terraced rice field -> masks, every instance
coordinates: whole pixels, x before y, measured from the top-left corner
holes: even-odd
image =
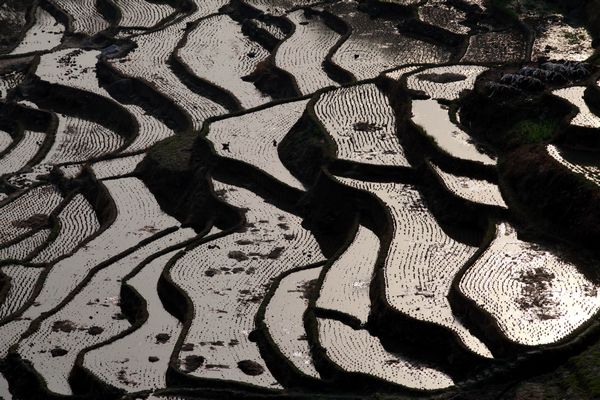
[[[31,261],[34,263],[50,263],[63,256],[71,254],[75,250],[79,244],[100,230],[100,225],[96,214],[88,200],[82,194],[76,194],[58,214],[57,217],[60,229],[56,238],[46,247],[39,252]]]
[[[42,290],[36,299],[39,305],[28,310],[25,315],[33,319],[57,305],[74,289],[81,283],[96,266],[107,260],[124,252],[166,229],[178,226],[178,221],[163,213],[154,198],[140,180],[136,178],[124,178],[116,180],[105,181],[104,184],[115,204],[117,215],[113,223],[105,230],[71,256],[62,260],[52,267]],[[131,210],[127,205],[134,201],[137,207]]]
[[[291,273],[282,279],[268,303],[265,311],[264,320],[269,335],[275,346],[280,350],[284,357],[292,363],[301,373],[319,380],[320,376],[316,370],[312,359],[310,347],[306,337],[303,320],[304,314],[308,307],[309,298],[306,292],[312,283],[318,280],[321,268],[314,268]]]
[[[69,19],[69,31],[78,34],[93,36],[110,27],[110,25],[96,7],[96,2],[93,0],[51,0],[53,5]]]
[[[598,79],[596,0],[563,14],[558,6],[539,2],[463,0],[50,0],[28,2],[7,0],[0,5],[0,399],[309,399],[431,399],[498,400],[598,398],[594,356],[598,334],[597,192],[600,181],[596,131],[600,131],[597,91],[592,86]],[[536,394],[523,389],[544,383]]]
[[[560,342],[589,320],[599,310],[600,304],[597,285],[580,273],[575,265],[563,259],[550,249],[519,240],[513,227],[507,223],[500,223],[496,228],[496,236],[485,252],[465,274],[460,281],[459,288],[464,295],[471,299],[490,315],[508,340],[526,346],[538,346]]]
[[[293,75],[301,93],[306,94],[314,93],[321,88],[329,86],[335,86],[337,83],[329,77],[322,67],[330,50],[337,44],[341,36],[326,25],[320,16],[316,15],[308,16],[304,10],[297,10],[286,16],[294,25],[294,33],[281,44],[277,50],[275,61],[277,66]]]
[[[469,32],[469,28],[464,24],[467,16],[466,13],[439,0],[432,0],[434,1],[429,1],[418,9],[419,19],[424,22],[441,28],[456,34],[466,34]]]
[[[102,54],[98,51],[86,51],[67,49],[49,54],[42,57],[36,71],[37,75],[45,81],[95,94],[107,99],[113,101],[109,94],[99,83],[97,76],[97,69],[98,57]],[[156,143],[173,135],[173,131],[162,122],[147,113],[139,106],[132,104],[119,104],[115,103],[115,107],[125,108],[137,121],[138,127],[135,138],[123,151],[124,153],[146,150]]]
[[[0,130],[0,153],[3,153],[11,144],[13,140],[10,134],[9,133],[2,130]]]
[[[462,266],[475,254],[476,248],[457,242],[444,232],[426,206],[419,192],[409,185],[385,183],[370,183],[344,178],[337,178],[344,184],[371,193],[379,198],[392,218],[393,239],[388,249],[384,266],[385,300],[390,307],[414,319],[444,326],[452,331],[469,350],[483,357],[491,357],[491,353],[483,343],[476,337],[453,315],[447,296],[450,290],[450,284]]]
[[[319,247],[311,233],[303,228],[299,218],[271,205],[248,190],[213,180],[215,192],[224,201],[233,206],[246,211],[244,228],[229,235],[217,238],[189,251],[170,268],[169,274],[174,284],[188,296],[191,307],[186,316],[186,328],[184,332],[183,346],[177,355],[179,370],[192,377],[221,380],[233,380],[255,386],[274,389],[281,387],[263,363],[257,347],[248,337],[255,328],[255,316],[271,280],[292,269],[309,265],[324,260]],[[222,318],[226,315],[232,318]]]
[[[412,104],[412,121],[417,125],[422,128],[425,134],[433,139],[436,145],[444,152],[449,155],[458,159],[476,162],[486,165],[493,165],[496,163],[495,159],[480,150],[476,144],[470,136],[450,120],[448,108],[435,100],[429,99],[427,100],[415,100]]]
[[[64,306],[50,317],[45,319],[33,334],[21,342],[18,352],[24,359],[30,361],[46,382],[50,391],[66,395],[71,394],[68,381],[68,377],[80,352],[115,336],[127,329],[130,325],[121,313],[121,308],[118,301],[122,279],[147,257],[171,246],[175,246],[194,236],[193,230],[181,230],[156,239],[113,264],[103,268],[95,274],[83,289]]]
[[[458,99],[461,93],[473,89],[476,78],[489,68],[481,66],[457,65],[455,66],[431,68],[420,71],[408,76],[407,81],[407,86],[409,89],[422,92],[434,99],[454,100]]]
[[[458,197],[474,203],[504,208],[508,208],[497,185],[482,179],[477,179],[454,175],[443,170],[438,166],[432,164],[432,169],[446,189]]]
[[[354,239],[340,257],[333,262],[327,271],[319,292],[316,306],[322,309],[334,311],[345,314],[357,320],[363,325],[367,324],[371,306],[369,291],[371,281],[375,272],[375,268],[380,248],[380,240],[372,231],[365,227],[359,226]]]
[[[53,165],[65,163],[72,163],[84,161],[88,159],[111,154],[120,149],[124,144],[123,138],[116,133],[95,122],[84,120],[61,114],[57,114],[59,121],[54,144],[42,162],[44,164],[49,164]]]
[[[386,351],[379,340],[364,330],[355,330],[342,322],[330,319],[318,319],[319,341],[326,351],[327,358],[334,364],[346,371],[372,376],[388,383],[411,389],[428,391],[446,389],[454,385],[453,380],[443,372]]]
[[[217,103],[190,90],[175,74],[169,67],[169,60],[176,47],[183,38],[186,25],[188,21],[184,20],[173,24],[163,29],[139,36],[134,39],[136,48],[124,57],[111,62],[112,66],[124,76],[139,79],[146,82],[171,101],[186,112],[191,118],[194,128],[199,129],[207,118],[226,113],[225,108]],[[217,11],[207,5],[199,7],[201,11],[205,6],[207,13]]]
[[[43,246],[49,238],[51,232],[47,229],[43,229],[23,239],[18,242],[0,249],[0,259],[7,260],[12,260],[23,261],[35,252],[34,251]]]
[[[320,96],[313,108],[316,116],[336,145],[338,158],[344,160],[360,163],[376,165],[401,166],[408,166],[404,151],[396,134],[396,118],[388,100],[374,84],[361,85],[346,87],[327,92]]]
[[[0,209],[0,226],[1,230],[0,239],[0,244],[5,244],[13,240],[30,232],[38,226],[45,226],[47,217],[62,200],[62,196],[55,187],[48,185],[31,188],[11,201],[3,205]]]
[[[578,112],[570,123],[572,125],[587,128],[600,128],[600,117],[592,112],[589,108],[584,99],[584,95],[585,87],[576,86],[571,88],[560,89],[553,92],[553,94],[568,101],[578,109]]]
[[[19,44],[10,54],[23,54],[41,51],[48,51],[53,49],[61,43],[65,30],[64,26],[57,21],[52,15],[40,7],[35,9],[34,23]]]
[[[272,15],[278,16],[284,14],[289,10],[302,7],[312,5],[310,4],[316,3],[312,0],[248,0],[247,3],[253,7],[257,8],[259,10]]]
[[[532,52],[532,59],[536,60],[541,57],[552,59],[564,59],[572,61],[584,61],[593,54],[592,38],[587,30],[582,27],[574,27],[560,20],[548,23],[540,29],[541,31],[534,42]]]
[[[308,102],[307,100],[285,103],[239,116],[218,121],[211,124],[206,138],[212,143],[216,153],[222,157],[233,159],[247,163],[272,176],[276,179],[291,187],[303,190],[303,186],[285,167],[280,160],[277,149],[283,139],[302,115]]]
[[[24,81],[25,77],[24,73],[14,71],[0,75],[0,99],[5,99],[7,96],[9,91],[15,88]]]
[[[138,155],[127,156],[95,162],[91,167],[97,179],[104,179],[118,177],[131,174],[133,173],[136,167],[144,158],[144,154],[136,154]]]
[[[7,151],[0,161],[0,170],[3,175],[12,174],[18,172],[27,166],[40,151],[46,136],[43,132],[24,131],[21,139],[14,146],[7,150]]]
[[[226,90],[234,95],[239,101],[243,108],[251,108],[270,101],[269,97],[261,93],[253,84],[242,79],[254,71],[259,63],[263,62],[269,56],[269,52],[243,35],[241,27],[236,21],[225,15],[219,15],[201,20],[196,27],[187,36],[185,44],[179,52],[182,61],[194,75]]]
[[[331,6],[328,10],[343,20],[352,30],[350,35],[333,55],[332,60],[337,65],[353,74],[356,79],[367,79],[376,77],[382,71],[410,64],[437,63],[443,63],[449,61],[451,56],[450,52],[442,46],[411,38],[400,34],[396,28],[393,20],[379,19],[372,19],[366,14],[357,11],[357,3],[352,1],[342,1]]]
[[[175,343],[181,331],[181,325],[178,320],[165,311],[157,293],[157,287],[160,276],[169,260],[174,256],[175,252],[170,252],[151,261],[143,266],[141,270],[128,279],[127,283],[144,298],[149,315],[143,325],[123,337],[86,352],[83,361],[83,365],[88,371],[109,384],[115,387],[130,391],[152,390],[166,387],[166,373],[170,357],[174,349]]]
[[[115,0],[115,3],[121,12],[121,18],[118,25],[125,27],[150,28],[155,26],[177,11],[170,6],[171,5],[151,2],[150,1],[120,0]]]
[[[517,62],[529,59],[523,35],[518,32],[510,31],[505,32],[490,32],[474,35],[469,38],[469,42],[467,50],[460,62],[469,63],[496,62]]]
[[[2,267],[0,271],[10,279],[8,291],[4,302],[0,308],[0,320],[3,320],[21,308],[31,296],[34,288],[44,269],[23,266],[21,265],[8,265]]]

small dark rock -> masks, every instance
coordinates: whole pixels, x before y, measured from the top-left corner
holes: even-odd
[[[60,348],[55,348],[50,351],[52,357],[60,357],[65,355],[69,352],[67,350]]]
[[[261,366],[261,365],[254,361],[250,360],[244,360],[239,362],[238,363],[238,368],[243,372],[248,375],[253,376],[261,375],[264,371],[264,367]]]
[[[62,320],[60,321],[56,321],[52,326],[52,330],[55,332],[61,331],[62,332],[68,333],[73,331],[76,329],[75,324],[71,321],[66,320]]]
[[[205,360],[204,357],[196,355],[190,355],[185,357],[185,371],[188,372],[192,372],[196,370],[202,366]]]
[[[158,344],[162,344],[167,343],[170,338],[170,335],[165,333],[161,333],[156,335],[156,343]]]
[[[104,330],[103,328],[97,326],[93,326],[88,329],[88,333],[91,335],[97,335],[101,334]]]

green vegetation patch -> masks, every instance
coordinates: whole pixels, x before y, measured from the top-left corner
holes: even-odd
[[[552,120],[530,120],[522,120],[515,124],[509,132],[509,137],[518,144],[531,144],[549,141],[549,140],[553,138],[558,129],[558,125],[556,121]]]

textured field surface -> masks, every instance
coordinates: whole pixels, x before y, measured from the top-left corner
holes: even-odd
[[[109,27],[109,23],[104,18],[96,7],[96,2],[93,0],[53,0],[51,3],[57,7],[69,20],[69,31],[76,34],[82,34],[90,36],[95,35]]]
[[[384,266],[385,290],[385,298],[390,307],[412,318],[444,326],[452,331],[469,350],[484,357],[491,357],[491,353],[483,343],[469,331],[467,327],[453,315],[447,296],[450,290],[450,284],[463,265],[474,255],[476,248],[455,241],[444,232],[428,209],[418,191],[409,185],[397,184],[368,183],[345,178],[338,178],[341,182],[358,189],[364,190],[378,197],[392,217],[393,240],[388,249]]]
[[[279,159],[278,146],[304,112],[308,101],[304,100],[282,104],[239,116],[218,121],[210,125],[207,138],[213,145],[217,154],[226,158],[230,158],[247,163],[263,171],[289,186],[302,190],[303,186],[285,167]]]
[[[600,300],[597,286],[578,271],[576,266],[560,257],[550,249],[519,240],[515,231],[508,223],[502,223],[497,226],[496,236],[486,251],[460,280],[460,291],[489,313],[508,340],[527,346],[538,346],[559,342],[595,315],[600,307]]]
[[[600,126],[597,53],[596,0],[584,2],[437,0],[0,0],[0,399],[146,400],[239,399],[389,399],[539,400],[600,398],[596,382],[598,293],[597,257],[595,221],[600,177],[598,149]],[[527,382],[556,367],[556,344],[567,361],[536,391]],[[544,185],[568,188],[545,192]]]
[[[342,322],[330,319],[318,319],[320,344],[325,348],[327,357],[335,364],[346,371],[370,375],[389,383],[412,389],[425,390],[437,390],[451,387],[454,383],[450,377],[442,372],[393,354],[385,350],[378,338],[372,336],[365,330],[355,330]]]
[[[40,51],[48,51],[58,46],[61,42],[65,29],[51,14],[40,7],[35,10],[35,21],[33,25],[27,32],[17,47],[13,50],[11,54],[22,54]]]
[[[360,226],[352,242],[339,258],[333,262],[326,274],[324,281],[320,289],[316,306],[326,310],[331,310],[346,314],[355,318],[362,324],[366,324],[369,316],[371,303],[369,296],[369,289],[380,247],[379,239],[372,231],[367,228]]]
[[[432,165],[433,170],[448,191],[461,198],[475,203],[503,208],[508,208],[497,185],[481,179],[477,179],[459,176],[446,172],[436,165]]]
[[[376,77],[382,71],[409,64],[442,63],[450,60],[450,52],[442,46],[430,43],[405,36],[397,31],[393,20],[379,19],[372,19],[366,14],[357,11],[357,3],[343,1],[332,5],[328,10],[337,15],[352,29],[352,33],[337,50],[332,58],[333,62],[351,73],[358,79],[367,79]]]
[[[234,95],[244,108],[251,108],[270,101],[271,99],[263,94],[250,82],[244,81],[244,77],[251,74],[256,68],[258,64],[262,62],[269,56],[269,52],[243,35],[240,25],[227,16],[218,15],[203,20],[191,31],[184,46],[179,51],[180,57],[183,62],[191,71],[195,75],[225,89]]]
[[[312,235],[301,226],[301,220],[296,216],[278,209],[254,194],[244,189],[214,181],[215,192],[224,201],[233,206],[245,210],[245,229],[227,236],[218,238],[189,251],[170,268],[170,277],[176,285],[189,296],[192,308],[182,347],[178,355],[180,368],[184,373],[196,377],[238,381],[268,388],[280,387],[262,363],[258,349],[248,336],[255,328],[255,316],[271,280],[291,269],[308,265],[323,260],[318,245]],[[198,355],[204,361],[197,366]],[[245,365],[255,366],[250,371]],[[226,315],[232,318],[222,318]]]
[[[314,366],[304,327],[303,318],[308,306],[309,299],[307,293],[311,283],[315,282],[319,277],[322,268],[314,268],[295,272],[283,278],[266,307],[264,321],[268,329],[268,333],[275,345],[290,362],[302,373],[315,378],[320,378]]]
[[[337,148],[337,156],[341,159],[361,163],[377,165],[398,166],[408,166],[403,149],[396,134],[396,118],[388,100],[373,83],[333,90],[322,95],[314,106],[315,114],[335,143]]]
[[[425,134],[430,137],[443,152],[455,158],[480,163],[484,165],[495,165],[496,161],[492,157],[480,150],[471,137],[450,119],[448,107],[435,100],[430,99],[426,100],[415,100],[412,104],[412,119],[414,123],[423,129]]]
[[[337,43],[340,39],[340,35],[328,27],[318,15],[308,16],[304,11],[298,10],[287,15],[288,19],[294,24],[294,32],[292,36],[285,40],[277,50],[275,61],[277,66],[287,71],[293,75],[301,93],[306,94],[312,93],[323,87],[333,86],[337,83],[327,75],[322,66],[329,52]]]

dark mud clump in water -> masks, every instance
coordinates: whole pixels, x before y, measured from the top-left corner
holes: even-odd
[[[167,343],[171,336],[165,333],[161,333],[156,335],[156,343],[158,344],[162,344]]]
[[[202,366],[204,364],[205,358],[201,356],[194,355],[190,355],[185,357],[185,371],[188,372],[192,372],[196,370]]]
[[[21,228],[36,229],[45,227],[49,225],[49,216],[42,214],[36,214],[27,219],[15,221],[12,223],[14,227]]]
[[[316,280],[312,280],[304,283],[300,288],[302,292],[302,297],[305,299],[309,300],[316,297],[318,293],[319,289],[318,281]]]
[[[260,375],[264,372],[264,368],[259,364],[254,361],[250,360],[245,360],[238,362],[238,368],[243,372],[248,375],[253,376]]]
[[[97,326],[93,326],[88,329],[88,333],[93,336],[101,334],[104,330],[103,328]]]
[[[193,343],[186,343],[182,345],[181,350],[184,351],[193,351],[195,346],[194,345]]]
[[[354,130],[358,131],[367,132],[374,132],[381,131],[383,128],[374,123],[366,122],[358,122],[353,125]]]
[[[419,80],[428,81],[436,83],[449,83],[462,81],[468,78],[464,75],[455,73],[444,73],[440,74],[432,73],[426,73],[418,75]]]
[[[242,262],[243,261],[248,260],[248,256],[246,256],[246,254],[241,251],[236,251],[231,251],[227,254],[229,258],[237,260],[238,262]]]
[[[53,358],[54,357],[60,357],[65,355],[69,352],[67,350],[60,348],[57,347],[57,348],[52,349],[50,352]]]
[[[52,329],[55,333],[61,331],[67,333],[69,333],[75,330],[76,328],[75,324],[73,322],[66,320],[60,320],[62,321],[57,321],[53,324]]]

